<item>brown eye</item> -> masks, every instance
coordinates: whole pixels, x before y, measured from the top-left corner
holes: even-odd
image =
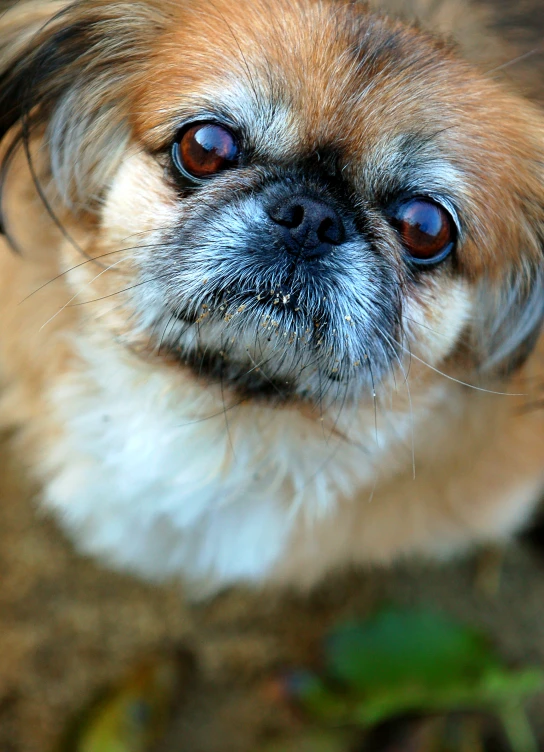
[[[225,127],[211,123],[198,123],[184,130],[179,138],[174,144],[172,154],[175,165],[187,177],[200,179],[209,177],[235,164],[239,155],[239,147],[233,134]]]
[[[414,262],[421,265],[437,263],[445,259],[454,248],[457,234],[456,227],[451,216],[442,206],[431,199],[422,197],[409,199],[397,204],[390,215],[390,222],[399,232],[403,245]]]

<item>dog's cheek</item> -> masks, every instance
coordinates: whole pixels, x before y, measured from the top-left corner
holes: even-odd
[[[112,244],[137,245],[140,239],[143,245],[146,233],[163,233],[176,226],[180,218],[180,202],[175,192],[167,183],[164,177],[164,169],[150,156],[135,150],[121,164],[105,198],[101,224],[102,232]]]
[[[144,269],[153,271],[153,255],[163,243],[165,233],[179,222],[180,209],[175,193],[168,188],[161,168],[150,156],[140,153],[132,153],[123,160],[106,194],[98,227],[80,243],[87,256],[94,259],[96,263],[81,263],[81,250],[72,244],[66,242],[62,248],[62,265],[71,294],[78,305],[83,305],[82,314],[91,313],[90,326],[108,329],[131,340],[130,332],[135,335],[142,313],[141,294],[144,290],[142,273]]]
[[[474,314],[474,291],[464,279],[434,279],[430,277],[409,293],[405,299],[403,312],[404,326],[410,351],[413,356],[435,367],[448,357],[457,347],[467,326]]]

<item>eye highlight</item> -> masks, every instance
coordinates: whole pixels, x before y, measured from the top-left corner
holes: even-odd
[[[190,126],[184,129],[174,143],[172,149],[172,158],[177,169],[185,176],[191,179],[201,180],[211,177],[219,172],[234,166],[237,162],[240,154],[240,150],[236,139],[230,130],[220,124],[201,122]]]
[[[398,232],[411,261],[418,265],[432,265],[443,261],[454,249],[457,238],[457,228],[451,216],[444,207],[432,199],[425,197],[415,197],[396,203],[389,212],[389,221]]]

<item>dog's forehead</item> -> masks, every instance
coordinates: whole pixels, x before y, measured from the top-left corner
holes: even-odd
[[[223,117],[248,133],[256,149],[273,158],[288,158],[332,146],[359,149],[362,137],[367,147],[382,143],[385,129],[389,138],[417,129],[435,130],[442,125],[442,110],[448,99],[447,77],[451,77],[451,67],[441,65],[450,53],[416,31],[370,13],[364,6],[313,2],[273,3],[257,2],[237,4],[236,17],[221,4],[186,12],[157,44],[138,107],[137,130],[147,139],[163,143],[182,122],[198,117]]]

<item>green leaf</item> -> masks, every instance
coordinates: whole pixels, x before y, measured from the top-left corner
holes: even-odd
[[[451,712],[459,710],[480,710],[491,711],[500,716],[504,707],[533,694],[542,689],[544,685],[544,676],[542,672],[533,670],[521,672],[494,671],[484,675],[478,681],[468,684],[461,682],[435,688],[429,687],[420,687],[416,684],[399,684],[364,697],[352,697],[351,715],[344,718],[344,722],[367,727],[399,715],[412,712],[434,713],[439,712]]]
[[[486,640],[478,633],[432,611],[390,609],[379,613],[364,622],[353,622],[338,626],[325,641],[325,672],[327,676],[346,685],[351,690],[371,694],[400,685],[413,685],[435,691],[441,687],[478,680],[484,674],[501,664]]]
[[[336,628],[327,638],[325,644],[325,669],[322,676],[300,671],[289,675],[284,681],[286,695],[296,699],[309,714],[326,725],[345,725],[366,728],[405,713],[446,713],[459,710],[478,710],[494,712],[498,716],[518,719],[518,728],[523,728],[518,715],[505,715],[505,708],[512,708],[544,687],[544,674],[539,668],[513,672],[505,666],[487,641],[477,632],[431,611],[386,610],[363,622],[352,622]]]

